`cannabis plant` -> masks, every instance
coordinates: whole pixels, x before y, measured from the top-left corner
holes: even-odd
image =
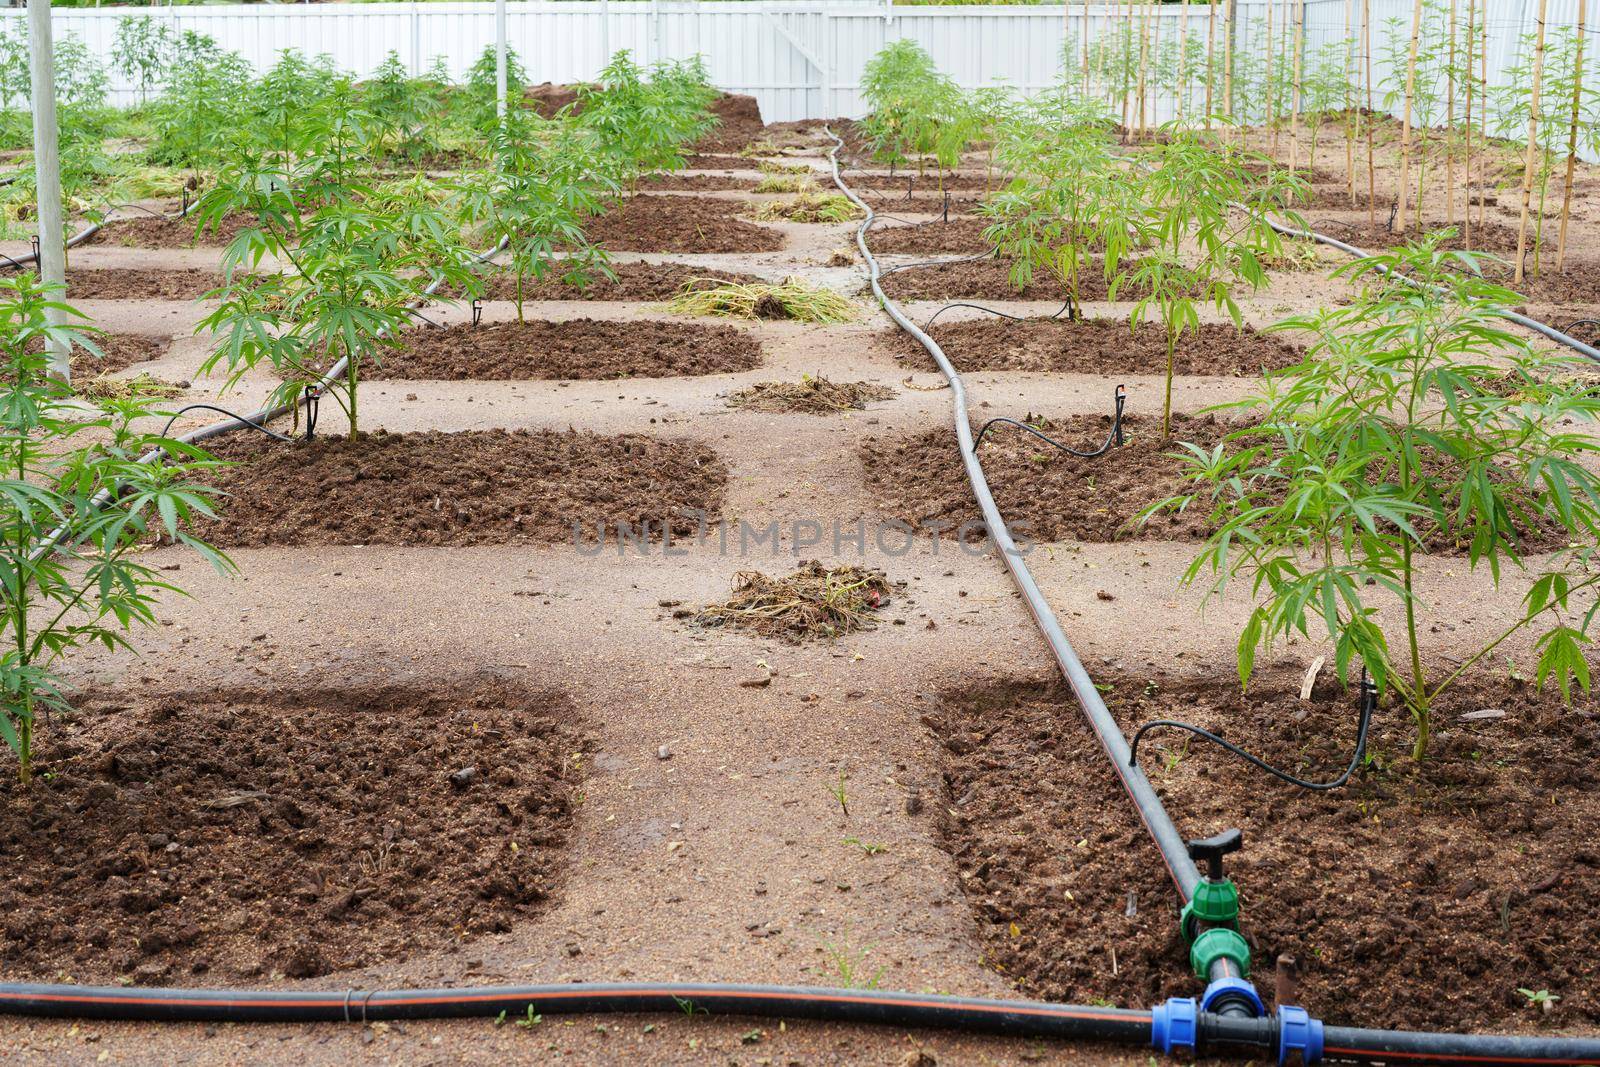
[[[125,399],[89,409],[48,372],[47,344],[73,345],[98,355],[91,339],[79,329],[50,323],[50,312],[70,321],[78,313],[55,299],[61,287],[42,284],[31,274],[0,278],[0,355],[6,369],[0,393],[0,497],[5,525],[0,530],[0,619],[4,625],[5,649],[0,655],[0,735],[17,755],[20,782],[30,783],[39,717],[68,707],[59,670],[63,657],[87,645],[130,648],[129,631],[155,621],[155,602],[162,592],[178,592],[157,567],[143,561],[142,551],[157,533],[192,549],[223,572],[232,568],[226,557],[185,530],[191,518],[213,516],[213,492],[189,481],[190,475],[211,464],[199,450],[132,430],[135,420],[152,415],[141,398]],[[173,463],[143,463],[138,457],[153,447],[165,448]],[[53,548],[43,543],[53,533]]]
[[[1257,395],[1227,406],[1249,420],[1212,449],[1186,444],[1184,459],[1196,489],[1151,509],[1208,507],[1214,531],[1183,577],[1186,584],[1208,578],[1211,595],[1240,580],[1255,603],[1237,643],[1238,674],[1247,685],[1259,651],[1284,638],[1321,631],[1331,640],[1340,679],[1362,664],[1379,687],[1396,694],[1415,720],[1414,757],[1426,755],[1436,703],[1469,670],[1515,636],[1531,637],[1538,652],[1537,684],[1554,681],[1567,700],[1574,682],[1587,690],[1591,676],[1583,652],[1597,608],[1596,538],[1600,535],[1600,479],[1593,471],[1600,394],[1560,378],[1561,362],[1510,330],[1502,309],[1516,297],[1481,280],[1475,257],[1438,248],[1447,231],[1398,250],[1354,262],[1338,273],[1368,283],[1358,301],[1281,323],[1313,338],[1306,362],[1270,378]],[[1505,629],[1462,650],[1454,633],[1449,660],[1429,648],[1420,583],[1423,576],[1461,566],[1436,554],[1452,550],[1499,585],[1509,565],[1532,578],[1520,610]]]

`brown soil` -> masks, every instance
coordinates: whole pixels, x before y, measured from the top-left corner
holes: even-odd
[[[568,759],[590,745],[571,730],[575,711],[562,693],[522,691],[500,680],[478,677],[423,691],[408,687],[172,693],[132,698],[122,693],[92,696],[45,732],[35,783],[25,792],[7,775],[0,787],[0,843],[11,873],[0,885],[5,923],[0,955],[17,978],[209,985],[274,975],[305,978],[458,943],[463,936],[503,931],[543,909],[560,881],[559,850],[570,834],[578,773]]]
[[[982,190],[1004,184],[1005,177],[998,175],[987,181],[983,175],[946,175],[942,184],[932,172],[920,176],[914,171],[908,174],[845,174],[845,182],[855,189],[897,190],[904,195],[908,189],[914,194],[939,199],[941,190],[964,191]]]
[[[1342,209],[1367,211],[1370,205],[1381,213],[1380,217],[1385,218],[1390,207],[1394,202],[1394,196],[1382,194],[1371,195],[1365,189],[1365,180],[1358,178],[1354,207],[1350,198],[1348,186],[1342,181],[1313,185],[1307,203],[1312,206],[1327,209]]]
[[[985,318],[937,323],[930,334],[960,370],[998,370],[1122,374],[1165,374],[1165,331],[1155,323],[1143,323],[1136,332],[1123,320],[1093,318],[1070,322],[1063,319],[1035,318],[1019,321]],[[1184,333],[1175,352],[1174,370],[1176,374],[1245,377],[1294,365],[1304,360],[1304,351],[1280,337],[1262,334],[1249,326],[1240,331],[1229,325],[1203,324],[1198,333]],[[914,362],[918,367],[935,368],[925,348],[902,331],[894,331],[889,338],[898,358]]]
[[[556,322],[544,321],[417,329],[407,332],[405,348],[385,354],[381,367],[374,367],[364,376],[368,379],[453,380],[606,379],[705,375],[749,370],[761,365],[761,344],[747,331],[730,326],[654,321],[610,321],[582,318]]]
[[[757,571],[741,571],[735,578],[735,593],[727,602],[703,608],[692,617],[696,624],[706,627],[725,627],[751,631],[765,638],[776,638],[795,643],[811,638],[832,639],[842,635],[876,627],[872,616],[890,604],[895,588],[880,570],[849,565],[827,568],[817,561],[804,561],[791,575],[777,579]]]
[[[785,246],[782,232],[733,217],[745,207],[741,202],[700,197],[639,195],[620,202],[616,207],[589,223],[588,237],[611,250],[690,253],[776,252]]]
[[[529,300],[657,301],[669,299],[691,284],[696,289],[713,288],[721,282],[752,284],[761,281],[757,276],[685,264],[669,263],[618,262],[610,265],[614,278],[595,275],[586,286],[569,285],[558,278],[551,278],[537,285],[525,288],[524,299]],[[515,279],[502,272],[490,279],[486,299],[509,300],[515,298]]]
[[[70,367],[73,378],[117,372],[136,364],[160,358],[170,348],[172,339],[123,334],[92,334],[88,337],[101,349],[102,355],[98,358],[79,348],[74,348],[71,353]],[[42,341],[32,346],[35,351],[42,351]]]
[[[1271,990],[1278,954],[1295,956],[1301,969],[1300,1002],[1329,1022],[1376,1027],[1525,1030],[1600,1021],[1600,916],[1592,905],[1600,864],[1592,829],[1600,815],[1600,714],[1591,700],[1564,711],[1556,694],[1480,675],[1447,692],[1437,709],[1434,748],[1420,765],[1408,758],[1412,729],[1403,711],[1381,708],[1374,724],[1370,763],[1345,790],[1315,794],[1282,784],[1218,750],[1170,731],[1149,736],[1139,758],[1185,837],[1199,837],[1238,825],[1246,847],[1227,864],[1243,890],[1243,930],[1252,943],[1257,988]],[[1031,995],[1079,1003],[1100,997],[1125,1007],[1159,1003],[1187,969],[1171,884],[1069,691],[1059,684],[1011,680],[948,694],[941,712],[925,720],[946,748],[945,795],[934,803],[989,955]],[[1153,718],[1171,717],[1216,730],[1272,763],[1313,778],[1329,779],[1344,767],[1353,741],[1357,702],[1325,676],[1308,703],[1298,700],[1299,675],[1257,678],[1247,699],[1227,667],[1200,674],[1096,674],[1125,733]],[[1515,990],[1546,989],[1562,997],[1557,1012],[1542,1017]],[[1505,717],[1472,721],[1459,716],[1485,708],[1504,709]]]
[[[1162,440],[1158,416],[1134,415],[1124,417],[1124,444],[1094,458],[1071,456],[1013,426],[995,426],[981,445],[981,460],[999,509],[1020,535],[1032,540],[1106,542],[1139,539],[1201,541],[1211,533],[1210,508],[1204,499],[1182,512],[1161,511],[1141,524],[1137,516],[1150,505],[1196,489],[1179,457],[1183,441],[1210,448],[1235,427],[1213,417],[1173,413],[1170,439]],[[955,529],[965,526],[971,540],[984,535],[956,443],[947,431],[941,430],[888,439],[868,438],[860,449],[865,475],[883,513],[918,527],[940,521]],[[1082,450],[1098,449],[1110,433],[1110,414],[1054,420],[1030,417],[1022,419],[1063,444]],[[1520,549],[1525,552],[1550,551],[1567,543],[1555,526],[1541,526],[1525,534]],[[1464,555],[1467,548],[1417,524],[1430,551],[1443,555]]]
[[[67,273],[67,299],[130,299],[192,300],[200,298],[224,284],[222,276],[214,272],[190,268],[168,269],[134,268],[70,268]]]
[[[944,197],[918,196],[908,199],[901,195],[880,191],[855,189],[852,185],[852,190],[879,215],[896,218],[918,215],[942,215],[945,211],[947,201]],[[952,218],[959,215],[976,213],[980,199],[970,196],[949,196],[948,201],[949,213]],[[885,224],[884,229],[890,228]]]
[[[1343,222],[1335,220],[1309,220],[1318,232],[1371,252],[1377,252],[1418,240],[1427,232],[1445,229],[1451,225],[1439,220],[1432,220],[1423,227],[1414,226],[1404,234],[1393,234],[1381,219],[1375,228],[1364,219],[1358,222]],[[1498,223],[1490,223],[1483,226],[1473,225],[1471,250],[1493,254],[1515,253],[1518,241],[1516,230]],[[1440,248],[1455,250],[1464,249],[1466,245],[1459,222],[1453,226],[1459,233],[1441,243]]]
[[[576,87],[571,85],[558,85],[548,82],[525,88],[525,95],[540,116],[547,119],[554,117],[561,108],[576,104],[578,99]],[[574,108],[574,114],[579,109]]]
[[[737,155],[695,153],[685,157],[685,169],[694,170],[726,171],[730,170],[751,171],[758,169],[756,159]]]
[[[197,524],[196,533],[228,549],[282,545],[461,545],[557,543],[573,539],[575,528],[591,541],[602,524],[609,530],[625,524],[638,531],[647,521],[654,535],[670,520],[675,534],[696,530],[699,511],[714,522],[722,506],[728,470],[712,448],[699,442],[663,440],[635,434],[603,436],[586,431],[492,431],[365,434],[355,441],[341,435],[287,445],[256,435],[235,434],[214,450],[222,458],[239,463],[211,478],[226,493],[220,519]]]
[[[639,186],[644,190],[695,191],[730,191],[753,192],[758,184],[754,179],[721,174],[695,174],[674,173],[650,175],[640,180]]]
[[[1056,279],[1035,273],[1033,280],[1020,292],[1009,278],[1010,261],[988,258],[901,270],[886,274],[882,283],[886,294],[898,300],[951,300],[964,298],[1002,301],[1009,300],[1064,300],[1063,288]],[[1085,301],[1105,300],[1108,295],[1106,280],[1097,265],[1084,270],[1080,282],[1080,298]],[[1125,283],[1118,292],[1119,300],[1134,296],[1134,287]],[[1133,263],[1128,263],[1128,270],[1134,270]]]
[[[1509,265],[1489,265],[1484,269],[1486,274],[1501,284],[1510,286],[1529,298],[1529,302],[1536,305],[1555,305],[1580,309],[1580,313],[1591,315],[1600,307],[1600,260],[1569,259],[1564,273],[1556,273],[1552,265],[1538,276],[1526,279],[1519,287],[1511,284],[1511,269]],[[1547,255],[1553,257],[1553,252],[1547,251]],[[1558,321],[1557,326],[1566,324]]]
[[[868,403],[891,398],[896,395],[894,389],[868,382],[834,382],[822,377],[808,377],[800,382],[763,382],[735,393],[728,399],[729,406],[770,413],[797,413],[821,415],[835,414],[851,410],[864,410]]]
[[[208,226],[200,231],[194,219],[168,219],[142,215],[107,223],[88,243],[109,244],[147,248],[221,247],[227,245],[243,230],[257,225],[258,221],[249,215],[236,215],[225,218],[219,227]]]
[[[868,233],[869,246],[875,254],[963,254],[990,251],[995,245],[984,238],[984,232],[993,221],[981,218],[952,216],[949,220],[911,226],[899,225],[874,226]]]
[[[765,136],[765,127],[762,121],[758,103],[753,96],[739,94],[724,94],[713,103],[711,110],[720,122],[695,144],[694,150],[699,153],[737,153],[753,142],[762,141]]]

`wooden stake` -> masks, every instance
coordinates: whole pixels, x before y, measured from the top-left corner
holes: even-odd
[[[1267,97],[1266,108],[1266,118],[1271,138],[1271,149],[1274,154],[1278,150],[1279,142],[1276,120],[1276,85],[1273,48],[1274,39],[1273,24],[1274,0],[1268,0],[1266,13],[1265,50],[1265,84]]]
[[[1180,121],[1185,118],[1187,111],[1188,81],[1187,58],[1187,40],[1188,32],[1189,0],[1181,0],[1182,6],[1180,17],[1178,56],[1178,93],[1176,109],[1176,116]]]
[[[1215,53],[1216,32],[1219,10],[1218,0],[1207,0],[1208,14],[1208,29],[1205,96],[1205,129],[1209,132],[1212,127],[1212,118],[1214,107]]]
[[[1138,107],[1138,134],[1142,140],[1147,130],[1147,94],[1150,41],[1150,12],[1154,4],[1147,2],[1142,5],[1142,15],[1139,28],[1140,49],[1139,54],[1139,67],[1137,83]]]
[[[1488,0],[1484,0],[1484,9],[1481,28],[1480,47],[1480,88],[1483,95],[1482,108],[1485,119],[1484,123],[1485,135],[1481,140],[1487,146],[1488,83]],[[1481,233],[1485,224],[1487,204],[1484,190],[1488,183],[1488,166],[1489,152],[1481,152],[1479,158],[1479,216],[1478,220]]]
[[[1354,77],[1354,39],[1353,35],[1355,0],[1347,0],[1345,11],[1345,30],[1346,50],[1344,66],[1345,91],[1344,96],[1346,145],[1346,166],[1348,198],[1352,209],[1356,204],[1356,196],[1354,163],[1355,117],[1352,88]]]
[[[1450,0],[1449,19],[1449,36],[1447,78],[1447,112],[1445,132],[1447,183],[1447,198],[1446,221],[1451,224],[1455,223],[1454,206],[1455,201],[1454,136],[1456,82],[1457,20],[1458,0]]]
[[[1582,95],[1587,5],[1588,0],[1578,0],[1576,20],[1577,37],[1574,76],[1574,87],[1570,118],[1567,165],[1565,175],[1562,213],[1558,240],[1557,271],[1563,273],[1567,247],[1574,177]]]
[[[1090,35],[1089,8],[1089,0],[1084,0],[1082,7],[1081,27],[1082,39],[1083,92],[1086,101],[1090,94],[1090,54],[1089,39]]]
[[[1535,161],[1546,36],[1546,19],[1548,0],[1539,0],[1530,100],[1530,111],[1522,188],[1522,200],[1518,234],[1518,247],[1513,280],[1514,285],[1521,285],[1525,279],[1524,260],[1527,249],[1528,228]]]
[[[1293,79],[1291,105],[1290,150],[1290,171],[1291,175],[1296,171],[1298,159],[1298,137],[1302,95],[1303,61],[1302,53],[1305,9],[1305,0],[1296,0],[1294,33],[1293,38]]]
[[[1237,0],[1228,0],[1227,19],[1227,32],[1224,38],[1224,115],[1231,123],[1234,115],[1233,100],[1234,78],[1234,60],[1233,53],[1234,35],[1236,31]]]
[[[1464,174],[1467,192],[1463,215],[1463,244],[1465,249],[1470,251],[1472,246],[1473,129],[1474,78],[1472,73],[1475,41],[1476,0],[1468,0],[1466,50],[1464,66],[1466,95],[1465,106],[1465,145]]]
[[[1409,49],[1401,137],[1401,174],[1396,217],[1392,227],[1393,232],[1404,233],[1408,226],[1408,188],[1411,170],[1411,157],[1412,149],[1411,124],[1416,77],[1416,70],[1423,11],[1423,0],[1415,0],[1411,35]]]
[[[1362,27],[1366,93],[1365,116],[1369,214],[1369,225],[1375,227],[1376,220],[1374,128],[1375,115],[1372,64],[1371,18],[1371,0],[1362,0]]]

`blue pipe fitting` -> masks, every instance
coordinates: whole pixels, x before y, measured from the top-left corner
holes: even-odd
[[[1171,998],[1165,1004],[1154,1007],[1151,1013],[1153,1047],[1170,1057],[1176,1048],[1186,1048],[1192,1055],[1198,1052],[1198,1007],[1194,998]]]
[[[1229,999],[1243,1000],[1249,1005],[1255,1017],[1260,1018],[1267,1014],[1264,1003],[1252,983],[1241,978],[1227,977],[1212,981],[1205,990],[1200,1002],[1201,1010],[1207,1012],[1217,1011],[1219,1002]]]
[[[1278,1063],[1281,1067],[1288,1063],[1291,1053],[1298,1052],[1300,1063],[1305,1067],[1312,1067],[1323,1058],[1323,1024],[1320,1020],[1312,1019],[1303,1007],[1280,1005],[1277,1010],[1279,1038]]]

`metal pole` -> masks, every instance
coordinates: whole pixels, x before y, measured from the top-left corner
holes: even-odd
[[[505,115],[508,90],[507,65],[507,25],[506,0],[496,0],[495,5],[496,31],[496,76],[497,98],[497,116],[503,119]]]
[[[53,48],[50,0],[30,0],[28,7],[30,49],[31,101],[33,114],[40,276],[45,283],[65,284],[65,246],[60,179],[58,132],[53,71]],[[49,373],[63,382],[70,382],[69,352],[66,345],[51,340],[49,344]],[[47,321],[54,325],[62,325],[65,319],[59,310],[47,310]],[[52,299],[62,299],[58,292]]]

